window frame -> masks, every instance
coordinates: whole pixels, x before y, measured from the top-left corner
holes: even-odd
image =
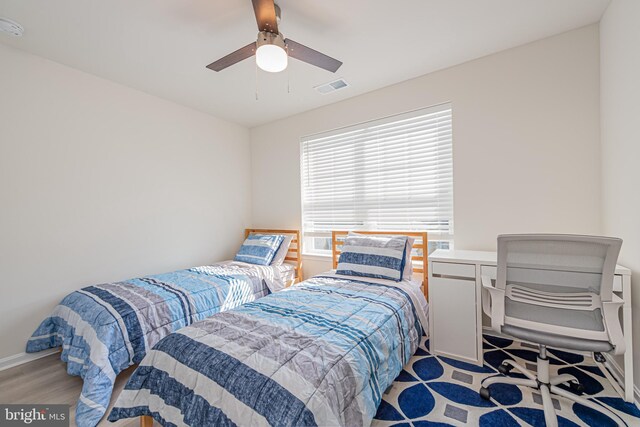
[[[453,105],[451,101],[434,105],[366,121],[322,132],[301,136],[299,144],[300,156],[300,183],[301,231],[302,255],[309,257],[323,259],[330,259],[332,255],[331,246],[331,231],[305,231],[304,210],[305,192],[304,177],[305,169],[303,165],[304,155],[304,144],[313,138],[322,138],[354,131],[361,131],[372,126],[399,121],[401,117],[415,115],[416,117],[431,110],[451,110],[451,125],[452,129],[451,140],[451,146],[453,150]],[[452,176],[451,181],[452,204],[449,233],[428,231],[430,247],[429,253],[438,248],[454,249],[454,217],[453,194],[453,153],[451,159]],[[314,249],[310,239],[322,239],[327,242],[323,245],[327,249]],[[377,229],[364,226],[360,230],[374,231]],[[355,227],[352,231],[358,231]]]

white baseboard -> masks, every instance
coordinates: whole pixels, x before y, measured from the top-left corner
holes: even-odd
[[[623,378],[624,378],[623,370],[614,358],[608,354],[604,354],[606,360],[605,365],[609,370],[614,377],[621,385],[624,384]],[[637,385],[633,384],[635,405],[640,409],[640,390]]]
[[[17,366],[39,359],[50,355],[56,353],[60,352],[60,349],[47,349],[49,350],[44,350],[37,353],[21,353],[13,355],[0,359],[0,371],[1,371]]]

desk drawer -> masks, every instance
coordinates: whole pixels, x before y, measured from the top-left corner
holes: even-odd
[[[471,264],[451,263],[436,262],[434,261],[431,265],[431,271],[433,275],[439,275],[446,276],[467,278],[475,280],[475,265]]]
[[[485,265],[481,266],[481,276],[488,276],[493,280],[495,280],[497,275],[497,267],[493,266],[483,266]]]
[[[616,292],[622,292],[622,276],[620,275],[614,275],[613,287],[613,291]]]

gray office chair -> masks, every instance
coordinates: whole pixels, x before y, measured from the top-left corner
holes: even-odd
[[[590,236],[533,234],[529,235],[502,235],[498,237],[498,260],[495,287],[489,276],[482,276],[483,296],[483,309],[491,318],[492,329],[499,333],[539,345],[539,354],[537,358],[537,375],[511,360],[505,360],[498,370],[503,374],[508,374],[512,368],[524,375],[526,379],[498,376],[485,379],[480,390],[482,398],[490,399],[489,384],[504,383],[538,388],[542,397],[546,424],[555,427],[558,421],[550,394],[561,396],[608,415],[619,423],[619,418],[607,409],[558,386],[566,382],[574,392],[581,392],[582,387],[574,376],[567,374],[550,377],[549,366],[546,351],[547,346],[562,349],[599,353],[608,352],[616,355],[624,353],[625,347],[618,313],[623,301],[612,293],[613,280],[617,258],[622,244],[622,239]]]

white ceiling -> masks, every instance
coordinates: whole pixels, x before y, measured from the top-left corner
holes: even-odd
[[[502,50],[599,21],[610,0],[403,0],[399,1],[363,0],[278,0],[283,12],[280,29],[286,36],[345,62],[335,75],[292,59],[288,71],[279,74],[257,73],[258,101],[256,97],[256,62],[251,58],[218,73],[205,69],[207,64],[255,40],[257,29],[250,0],[0,0],[0,16],[16,20],[25,27],[24,37],[15,39],[0,33],[1,42],[102,77],[250,127],[298,113]],[[343,77],[352,86],[334,94],[320,95],[312,87]]]

